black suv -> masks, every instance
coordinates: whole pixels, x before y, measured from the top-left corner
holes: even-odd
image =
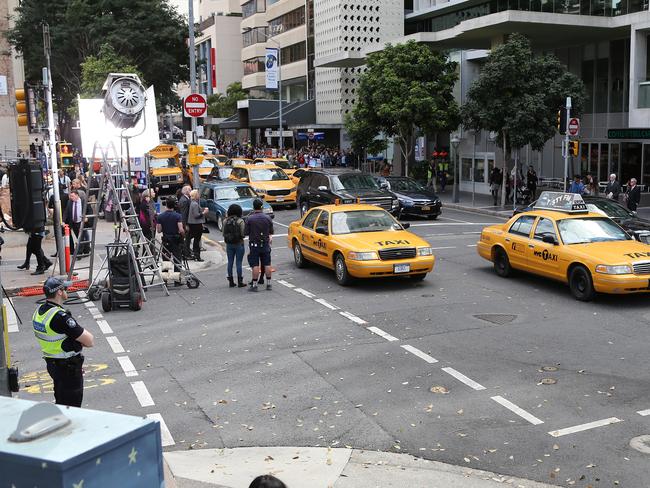
[[[399,214],[399,201],[390,191],[381,188],[372,175],[349,169],[327,169],[319,168],[307,171],[303,174],[297,188],[297,200],[301,215],[305,214],[309,208],[330,204],[335,204],[337,199],[341,203],[361,203],[379,206],[396,216]]]

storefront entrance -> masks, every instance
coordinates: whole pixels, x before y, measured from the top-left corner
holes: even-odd
[[[636,178],[639,184],[644,185],[650,184],[650,144],[644,144],[640,142],[627,142],[605,143],[594,142],[581,144],[580,166],[579,170],[582,175],[589,173],[597,177],[600,182],[606,182],[610,173],[616,173],[619,181],[624,185],[631,178]]]

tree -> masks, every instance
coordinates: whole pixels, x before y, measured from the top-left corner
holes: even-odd
[[[24,58],[26,80],[35,83],[42,78],[41,70],[45,63],[43,48],[42,23],[49,23],[51,42],[51,61],[54,99],[61,127],[69,125],[68,109],[80,91],[82,80],[81,65],[90,56],[97,56],[102,45],[107,44],[136,67],[147,81],[155,87],[158,100],[162,105],[178,105],[178,98],[173,89],[174,85],[189,78],[188,60],[189,56],[185,41],[188,24],[166,0],[38,0],[23,0],[15,11],[15,26],[8,34],[11,43]]]
[[[394,45],[388,44],[383,51],[369,55],[367,59],[367,70],[361,75],[357,91],[358,97],[346,126],[349,131],[365,134],[373,139],[381,133],[397,140],[404,161],[403,172],[408,175],[408,162],[414,148],[415,140],[418,131],[428,134],[443,130],[450,130],[458,125],[458,108],[451,91],[457,78],[455,63],[451,62],[442,54],[432,51],[426,46],[410,40],[406,43]]]
[[[358,154],[362,155],[365,153],[374,154],[378,154],[386,149],[387,143],[385,138],[377,138],[377,133],[375,127],[370,125],[367,121],[368,119],[358,112],[356,117],[349,113],[345,117],[344,123],[354,151]]]
[[[245,99],[248,97],[247,92],[243,90],[241,82],[233,82],[227,87],[225,95],[219,93],[209,96],[207,100],[208,106],[207,111],[210,116],[219,118],[232,116],[236,112],[237,108],[237,101]]]
[[[128,73],[133,73],[138,75],[143,83],[146,84],[140,71],[128,58],[117,53],[113,47],[109,44],[103,44],[100,48],[96,56],[92,55],[87,57],[81,65],[81,75],[80,96],[83,98],[99,98],[102,94],[102,87],[109,73],[113,72]]]
[[[585,88],[581,80],[567,70],[554,55],[535,55],[527,38],[520,34],[513,34],[506,43],[496,48],[490,53],[478,79],[471,86],[467,95],[467,101],[461,109],[463,125],[472,129],[492,131],[497,133],[497,143],[504,148],[503,173],[503,188],[505,188],[511,151],[529,144],[535,150],[541,150],[556,131],[557,110],[564,105],[567,96],[572,97],[572,115],[580,115],[587,99]],[[505,192],[502,192],[502,205],[505,205]]]

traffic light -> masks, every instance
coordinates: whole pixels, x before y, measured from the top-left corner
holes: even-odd
[[[73,158],[73,153],[72,144],[62,141],[64,142],[58,142],[59,162],[60,167],[65,169],[74,167]]]
[[[566,109],[567,108],[563,107],[561,109],[557,111],[557,121],[556,126],[558,130],[559,133],[563,135],[566,133],[566,120],[567,114]]]
[[[15,90],[17,121],[18,126],[23,127],[27,126],[29,133],[36,127],[35,98],[33,89],[26,86],[23,88],[19,88]]]
[[[577,140],[571,140],[573,141],[569,141],[569,155],[574,157],[578,156],[579,152],[579,141]]]
[[[204,158],[203,151],[204,149],[202,145],[198,145],[190,144],[188,147],[188,164],[191,166],[197,166],[201,164]]]

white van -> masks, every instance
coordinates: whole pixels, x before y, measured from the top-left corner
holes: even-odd
[[[203,146],[204,149],[204,153],[209,154],[216,155],[217,153],[217,149],[216,145],[212,140],[206,139],[200,139],[199,137],[198,141],[198,145]]]

